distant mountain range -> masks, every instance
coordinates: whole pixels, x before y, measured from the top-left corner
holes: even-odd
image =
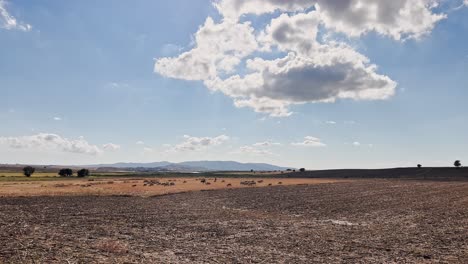
[[[264,171],[285,170],[289,168],[263,163],[243,163],[232,161],[193,161],[174,163],[163,161],[162,162],[142,163],[122,163],[89,165],[85,167],[94,168],[107,168],[130,169],[151,169],[163,171],[181,171],[185,172],[208,171],[248,171],[252,170],[257,171]]]

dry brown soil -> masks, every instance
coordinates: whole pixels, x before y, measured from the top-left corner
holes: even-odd
[[[0,263],[468,263],[468,182],[443,182],[396,180],[361,180],[356,181],[294,186],[276,186],[260,188],[243,188],[183,193],[149,197],[127,196],[64,196],[6,197],[0,198]]]

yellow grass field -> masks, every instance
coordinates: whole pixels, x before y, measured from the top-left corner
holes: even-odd
[[[8,181],[0,182],[0,197],[29,196],[64,196],[95,195],[99,196],[114,195],[120,195],[141,196],[146,197],[151,196],[194,191],[242,188],[250,188],[267,187],[283,185],[304,185],[330,183],[346,180],[328,179],[295,179],[261,178],[217,178],[206,178],[206,182],[202,183],[201,178],[143,178],[95,179],[75,179],[47,181]],[[256,183],[249,186],[250,185],[240,184],[247,181]]]
[[[59,175],[57,173],[47,172],[36,172],[38,173],[34,173],[32,177],[31,175],[31,178],[37,178],[50,177],[54,177]],[[20,172],[0,172],[0,177],[23,177],[27,178]]]

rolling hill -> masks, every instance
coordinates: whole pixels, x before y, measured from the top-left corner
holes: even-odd
[[[155,169],[171,171],[248,171],[252,170],[257,171],[267,171],[284,170],[288,168],[274,165],[263,163],[243,163],[232,161],[190,161],[177,163],[173,163],[165,161],[161,162],[143,163],[127,163],[101,164],[91,165],[85,166],[91,168],[108,168],[131,169],[139,168],[140,169]]]

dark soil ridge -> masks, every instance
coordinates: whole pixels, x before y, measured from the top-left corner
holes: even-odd
[[[429,167],[427,168],[400,168],[378,169],[347,169],[325,170],[315,170],[282,174],[281,177],[294,178],[378,178],[382,179],[389,178],[412,179],[457,180],[463,180],[468,179],[468,168],[465,167],[461,168]]]

